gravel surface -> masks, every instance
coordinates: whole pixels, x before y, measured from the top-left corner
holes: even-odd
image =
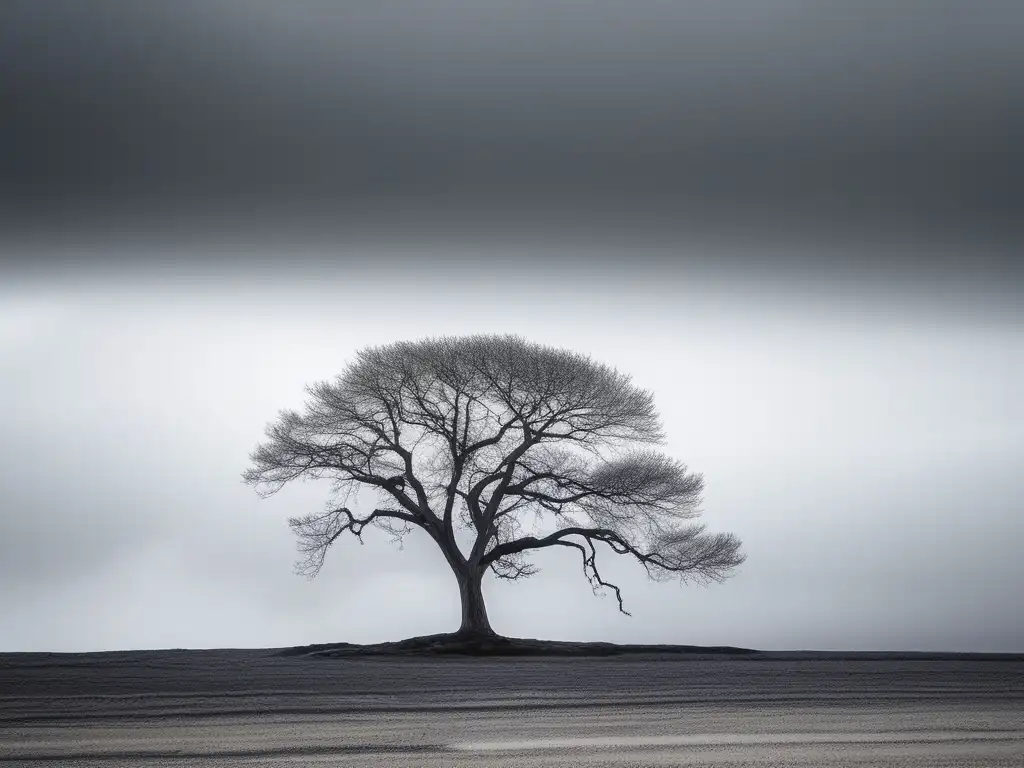
[[[0,762],[13,765],[123,766],[143,764],[177,766],[307,765],[542,766],[600,765],[981,767],[1024,766],[1024,657],[887,656],[875,654],[755,654],[748,656],[704,656],[577,658],[325,658],[277,655],[265,650],[212,651],[157,651],[92,654],[0,654]]]

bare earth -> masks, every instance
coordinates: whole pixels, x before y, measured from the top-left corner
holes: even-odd
[[[0,760],[5,765],[129,766],[399,766],[852,766],[994,768],[1024,766],[1024,657],[887,656],[866,654],[645,655],[596,658],[341,657],[283,656],[264,650],[130,652],[102,654],[0,654]]]

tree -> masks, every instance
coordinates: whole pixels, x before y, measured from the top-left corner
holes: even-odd
[[[437,544],[455,575],[462,599],[462,633],[492,634],[482,592],[482,579],[488,568],[496,577],[517,581],[538,571],[527,559],[528,552],[553,546],[577,551],[593,589],[610,588],[625,614],[620,587],[603,579],[597,565],[599,546],[636,559],[651,577],[720,582],[745,559],[733,534],[710,534],[697,522],[704,478],[655,449],[664,439],[651,393],[635,386],[629,377],[580,353],[538,345],[514,336],[475,335],[402,342],[364,349],[337,379],[308,386],[305,411],[284,410],[266,429],[267,440],[256,448],[243,479],[267,497],[294,479],[326,477],[334,481],[334,498],[324,513],[291,518],[302,556],[297,570],[311,578],[319,572],[328,549],[346,533],[359,538],[370,524],[400,537],[420,528]],[[374,490],[377,504],[358,513],[349,504],[358,489]]]

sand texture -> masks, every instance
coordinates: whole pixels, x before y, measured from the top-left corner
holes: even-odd
[[[862,766],[995,768],[1024,765],[1024,657],[851,654],[645,654],[581,658],[327,655],[315,650],[283,654],[278,650],[152,651],[95,654],[0,654],[0,761],[9,765],[156,766],[508,766]]]

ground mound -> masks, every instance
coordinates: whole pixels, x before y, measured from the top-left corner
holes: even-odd
[[[416,655],[499,656],[616,656],[636,654],[751,654],[754,650],[727,646],[660,645],[635,645],[595,642],[554,641],[467,633],[445,633],[411,638],[393,642],[365,645],[344,643],[301,646],[281,650],[277,655],[327,657]]]

